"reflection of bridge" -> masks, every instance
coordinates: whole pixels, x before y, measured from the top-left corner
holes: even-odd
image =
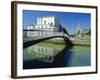
[[[48,31],[47,33],[50,35],[44,35],[33,37],[27,37],[23,39],[23,48],[26,48],[40,42],[48,39],[57,38],[63,38],[65,41],[67,45],[68,46],[72,46],[73,44],[71,40],[70,41],[70,37],[66,30],[62,29],[64,30],[61,32],[52,32],[52,34]],[[28,32],[33,30],[24,30],[24,32]]]

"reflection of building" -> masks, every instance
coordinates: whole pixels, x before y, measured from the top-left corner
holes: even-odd
[[[30,53],[34,59],[40,60],[46,62],[53,62],[54,58],[55,54],[54,56],[53,48],[44,47],[42,46],[37,45],[33,46],[29,48],[27,48],[28,53]]]
[[[35,36],[33,37],[38,36],[43,36],[53,34],[53,32],[58,31],[59,31],[59,24],[60,26],[58,19],[54,16],[42,16],[44,17],[39,17],[38,16],[36,25],[32,26],[31,24],[31,26],[27,26],[27,30],[34,30],[32,31],[27,31],[27,36],[30,37],[31,37]]]
[[[33,46],[33,48],[31,48],[35,51],[33,52],[39,53],[43,55],[43,54],[46,55],[53,56],[53,48],[51,48],[40,46],[36,45],[38,46]]]
[[[38,53],[39,56],[40,54],[42,55],[49,56],[47,55],[52,56],[53,56],[53,48],[43,47],[44,46],[34,45],[36,46],[31,46],[33,47],[28,48],[29,53],[31,54],[34,53],[32,54],[37,53]]]

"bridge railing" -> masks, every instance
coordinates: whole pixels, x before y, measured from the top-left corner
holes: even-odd
[[[64,36],[64,33],[62,32],[58,32],[50,31],[46,32],[48,31],[37,31],[39,32],[35,31],[24,31],[23,34],[23,40],[25,41],[30,40],[34,40],[48,37],[60,36]]]
[[[58,31],[53,31],[39,30],[40,31],[36,30],[23,30],[23,41],[27,41],[34,40],[41,39],[49,37],[60,36],[65,37],[69,37],[69,35],[65,33],[67,31],[64,30],[60,32]]]

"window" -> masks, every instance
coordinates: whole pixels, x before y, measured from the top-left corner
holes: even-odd
[[[43,26],[40,27],[43,28]]]
[[[42,21],[42,18],[40,18],[40,21]]]
[[[38,52],[41,52],[40,48],[38,48]]]
[[[31,34],[34,36],[34,33]]]
[[[47,26],[44,27],[47,28]]]
[[[46,24],[46,21],[44,21],[44,24]]]
[[[38,35],[39,37],[39,33],[38,31]]]
[[[45,49],[45,53],[48,53],[48,51],[49,50]]]
[[[41,48],[41,52],[45,51],[43,50],[45,49]]]
[[[52,21],[51,24],[52,25],[53,25]]]

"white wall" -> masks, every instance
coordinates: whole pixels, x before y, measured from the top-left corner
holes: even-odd
[[[14,80],[10,78],[11,64],[11,7],[10,9],[11,5],[11,0],[0,0],[0,80]],[[34,79],[35,80],[56,80],[54,79],[59,80],[100,80],[100,70],[99,68],[99,73],[97,74],[80,75],[67,76],[53,77],[35,78]],[[58,3],[71,4],[79,4],[94,5],[100,5],[100,4],[100,0],[29,0],[31,1],[40,2],[38,1],[45,2],[49,2],[54,3],[54,2]],[[34,80],[32,79],[34,78],[30,78],[26,79],[20,79],[23,80]],[[98,34],[100,34],[100,27],[98,27]],[[99,63],[100,63],[100,58],[100,54],[98,54],[99,59],[98,62]],[[98,17],[99,22],[98,20],[99,23],[100,21],[100,15]],[[100,14],[100,6],[99,7],[99,11],[98,13]],[[100,37],[99,36],[98,41],[100,41]],[[100,48],[100,42],[98,42],[99,46]],[[100,67],[100,64],[99,65],[98,63],[98,67]],[[97,25],[100,26],[100,23]],[[25,1],[27,0],[23,0]],[[100,50],[99,51],[100,53]]]

